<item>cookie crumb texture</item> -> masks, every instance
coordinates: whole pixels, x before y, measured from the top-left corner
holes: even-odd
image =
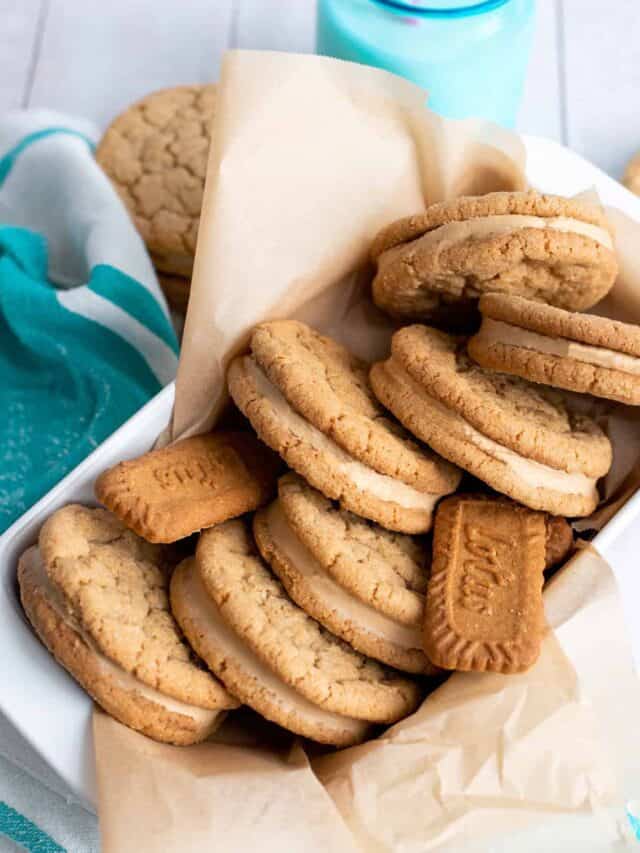
[[[199,541],[196,557],[202,581],[229,626],[271,670],[310,701],[334,713],[378,723],[393,723],[416,709],[422,692],[416,683],[360,654],[323,628],[290,600],[280,582],[263,563],[249,530],[243,521],[230,521],[204,532]]]
[[[70,618],[80,624],[102,654],[147,685],[178,700],[211,709],[218,708],[227,695],[221,684],[195,659],[169,609],[168,582],[173,563],[169,549],[147,543],[125,527],[115,516],[105,510],[69,505],[59,510],[50,517],[41,530],[39,544],[49,580],[62,594]]]
[[[130,213],[152,256],[155,265],[160,271],[190,277],[193,265],[210,141],[210,133],[216,107],[216,85],[179,86],[152,93],[129,108],[116,118],[107,130],[96,152],[97,160],[112,181]]]
[[[475,500],[469,497],[455,497],[444,500],[438,509],[434,534],[434,556],[425,612],[425,652],[434,663],[447,669],[516,673],[528,669],[538,658],[544,623],[542,599],[543,574],[547,544],[546,516],[503,501]]]

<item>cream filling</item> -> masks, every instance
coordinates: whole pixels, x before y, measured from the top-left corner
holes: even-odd
[[[457,222],[447,223],[427,232],[415,241],[427,247],[433,244],[454,245],[470,238],[481,238],[511,233],[524,228],[537,229],[549,229],[565,233],[572,233],[587,237],[611,250],[613,249],[613,241],[610,233],[604,228],[569,217],[545,217],[511,214],[502,214],[473,218]]]
[[[477,337],[488,345],[499,343],[520,347],[543,353],[566,357],[591,365],[604,367],[635,375],[640,375],[640,358],[621,353],[604,347],[592,346],[561,338],[552,337],[535,332],[504,322],[485,317]]]
[[[81,636],[83,641],[99,664],[101,671],[110,677],[117,687],[129,693],[134,692],[171,713],[177,713],[191,718],[199,726],[213,725],[222,711],[202,708],[181,701],[166,695],[144,683],[114,663],[95,648],[90,637],[86,634],[79,623],[64,610],[58,593],[49,580],[38,547],[29,550],[25,556],[30,562],[33,574],[39,586],[43,589],[47,603],[51,606],[68,627]]]
[[[333,580],[327,572],[297,537],[288,523],[280,505],[276,500],[269,508],[266,515],[269,530],[277,546],[292,565],[304,578],[313,595],[322,601],[342,619],[350,622],[384,641],[400,647],[408,651],[422,648],[422,633],[420,628],[404,625],[383,614],[352,596]]]
[[[563,494],[580,495],[593,498],[597,495],[596,485],[597,480],[581,473],[570,473],[524,457],[516,452],[503,446],[482,433],[465,420],[462,416],[450,409],[433,397],[402,368],[400,368],[409,383],[417,394],[428,398],[429,404],[447,416],[455,418],[462,428],[466,440],[486,453],[502,462],[520,481],[534,488],[546,488]]]
[[[182,583],[183,605],[191,617],[207,635],[212,645],[220,649],[226,657],[232,658],[236,666],[242,670],[248,677],[254,679],[271,694],[271,698],[288,714],[293,712],[302,720],[334,730],[338,727],[342,731],[352,732],[355,736],[359,736],[365,732],[368,726],[363,721],[330,712],[312,703],[275,675],[238,637],[225,623],[216,604],[207,592],[192,560],[189,566],[178,569],[184,572]]]
[[[276,386],[272,384],[253,359],[248,357],[244,362],[260,396],[266,398],[276,413],[279,422],[314,450],[329,454],[335,470],[350,481],[357,489],[382,501],[394,503],[405,509],[415,509],[431,513],[441,495],[424,493],[390,476],[381,474],[352,457],[294,410]]]

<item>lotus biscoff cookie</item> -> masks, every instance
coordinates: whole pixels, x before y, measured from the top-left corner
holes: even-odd
[[[422,630],[424,602],[430,556],[425,544],[405,535],[392,532],[340,509],[294,474],[288,474],[280,480],[278,500],[257,513],[254,519],[254,535],[261,554],[281,581],[291,598],[308,614],[359,651],[397,669],[415,673],[433,674],[434,670],[422,651]]]
[[[377,396],[408,429],[442,455],[494,488],[531,508],[569,517],[590,515],[598,503],[597,480],[609,471],[612,460],[611,444],[594,420],[573,410],[560,392],[476,366],[466,354],[466,340],[423,326],[414,325],[400,330],[393,335],[391,359],[373,366],[370,380]]]
[[[373,298],[377,305],[392,316],[405,320],[431,320],[459,327],[466,324],[480,295],[486,292],[500,292],[518,295],[571,310],[584,310],[594,305],[608,293],[618,272],[612,234],[602,208],[582,201],[530,192],[493,192],[484,196],[464,197],[432,205],[423,213],[394,222],[380,232],[374,241],[371,253],[377,269],[373,285]]]
[[[547,538],[545,515],[505,501],[479,500],[466,496],[448,498],[439,506],[434,531],[433,561],[426,602],[424,634],[425,650],[431,661],[446,669],[486,671],[513,673],[527,670],[538,658],[544,625],[542,590]]]
[[[210,84],[177,87],[154,92],[131,106],[115,119],[107,130],[97,149],[96,158],[115,186],[145,242],[159,272],[191,279],[210,142],[210,135],[216,104],[216,85]]]
[[[134,460],[120,463],[100,475],[95,485],[96,498],[131,529],[149,541],[164,543],[174,542],[206,527],[256,509],[274,494],[280,465],[279,458],[249,433],[233,432],[214,432],[180,441],[169,447],[150,452]]]
[[[178,744],[197,743],[218,726],[226,711],[239,704],[194,658],[169,610],[168,589],[170,562],[164,548],[142,541],[105,510],[70,505],[54,513],[40,531],[39,548],[31,548],[21,559],[19,574],[21,596],[26,613],[45,645],[102,707],[120,721],[156,739]]]
[[[479,331],[468,343],[468,351],[472,358],[484,367],[519,376],[534,382],[605,398],[633,405],[640,405],[640,327],[589,314],[575,313],[512,296],[488,294],[480,299],[482,325]]]
[[[440,497],[453,491],[459,482],[460,472],[436,454],[412,440],[402,428],[388,417],[376,401],[368,385],[367,366],[334,341],[320,335],[303,324],[291,320],[258,325],[251,338],[251,355],[235,358],[229,369],[228,382],[231,395],[263,441],[279,453],[289,465],[326,496],[339,501],[347,509],[393,530],[409,533],[424,532],[430,528],[434,505]]]

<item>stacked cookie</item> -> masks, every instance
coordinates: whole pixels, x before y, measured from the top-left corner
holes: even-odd
[[[387,227],[373,242],[373,301],[405,325],[393,334],[388,359],[369,366],[340,344],[297,321],[262,322],[252,331],[247,352],[232,361],[227,376],[230,395],[257,435],[219,432],[193,438],[114,467],[96,481],[96,496],[113,514],[75,507],[57,512],[42,530],[39,553],[27,552],[19,573],[25,610],[48,647],[106,710],[149,735],[181,743],[207,735],[225,710],[241,702],[294,733],[339,747],[358,742],[415,710],[429,678],[451,669],[514,673],[536,661],[544,628],[542,593],[544,570],[566,558],[574,543],[566,518],[591,515],[599,502],[598,481],[612,466],[612,446],[599,425],[565,390],[640,404],[640,335],[635,327],[576,312],[592,307],[611,288],[617,268],[612,236],[601,210],[587,204],[529,192],[458,199]],[[103,656],[126,674],[115,679],[117,689],[175,715],[182,711],[147,693],[149,687],[216,714],[201,724],[172,723],[167,729],[122,711],[123,700],[113,701],[113,673],[104,669]],[[161,590],[158,615],[179,652],[182,680],[199,685],[198,692],[176,688],[175,664],[167,675],[153,643],[146,603]],[[61,555],[49,544],[68,513],[72,528],[99,524],[112,532],[84,532],[84,547]],[[201,532],[179,564],[167,544]],[[69,642],[94,663],[77,667]],[[62,647],[49,623],[62,628]],[[145,660],[157,661],[151,676]],[[32,568],[42,558],[44,572]]]

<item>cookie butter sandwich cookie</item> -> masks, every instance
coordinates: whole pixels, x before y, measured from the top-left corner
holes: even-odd
[[[520,295],[572,310],[588,309],[606,295],[616,278],[617,264],[612,236],[602,208],[581,201],[530,192],[494,192],[483,196],[463,197],[432,205],[423,213],[397,221],[381,231],[374,241],[371,253],[378,269],[373,284],[373,297],[377,305],[391,315],[403,319],[456,319],[456,313],[446,307],[455,304],[458,316],[464,307],[469,311],[482,293],[496,291]]]
[[[269,719],[297,733],[322,742],[340,745],[358,742],[366,736],[369,723],[392,723],[414,711],[421,697],[417,684],[363,656],[328,632],[289,599],[280,581],[273,576],[260,557],[248,528],[243,521],[230,521],[202,533],[194,563],[182,563],[172,579],[172,606],[176,617],[192,645],[233,694]]]
[[[361,652],[398,669],[410,672],[434,674],[435,670],[422,652],[422,627],[429,556],[424,543],[402,534],[394,533],[340,509],[295,474],[287,474],[279,482],[279,500],[256,514],[254,521],[254,535],[261,554],[278,576],[292,599],[306,612],[332,632]]]
[[[418,325],[403,328],[393,336],[391,359],[373,366],[371,373],[372,385],[378,397],[411,431],[441,454],[499,491],[532,508],[570,517],[590,515],[598,503],[597,480],[609,471],[612,459],[611,443],[593,419],[571,411],[561,393],[513,377],[476,366],[466,354],[465,339],[448,335],[428,327]]]
[[[168,608],[168,565],[164,550],[142,541],[106,511],[71,505],[58,511],[46,522],[40,536],[40,546],[29,549],[20,561],[18,575],[23,606],[39,637],[57,659],[104,709],[121,722],[157,740],[183,745],[197,742],[208,736],[221,722],[227,710],[239,705],[223,686],[195,660]]]
[[[640,405],[640,327],[588,314],[575,313],[512,296],[489,294],[481,298],[482,327],[468,343],[469,355],[482,366],[523,377],[535,382],[606,398],[633,405]]]
[[[165,448],[150,452],[134,460],[122,462],[102,473],[95,483],[95,496],[126,525],[150,542],[163,543],[174,542],[204,528],[254,510],[274,495],[281,461],[249,432],[228,432],[220,431],[185,439]]]
[[[251,355],[238,358],[229,367],[228,382],[231,395],[263,441],[279,453],[287,463],[327,497],[340,501],[345,508],[394,530],[410,533],[422,532],[430,529],[433,509],[438,499],[454,490],[460,479],[459,471],[427,448],[418,446],[398,424],[389,419],[375,399],[368,384],[366,365],[337,343],[294,321],[264,323],[254,330],[251,340]]]

